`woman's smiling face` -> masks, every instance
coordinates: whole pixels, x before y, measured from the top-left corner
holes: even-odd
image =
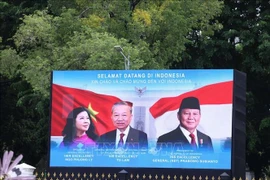
[[[90,118],[87,112],[86,111],[82,111],[84,112],[79,113],[76,118],[76,122],[75,124],[77,132],[78,137],[79,136],[83,134],[89,129],[90,123]]]

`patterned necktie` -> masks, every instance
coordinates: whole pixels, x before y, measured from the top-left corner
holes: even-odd
[[[191,145],[193,149],[196,149],[197,147],[196,143],[195,136],[192,132],[189,136],[191,137]]]
[[[123,147],[124,143],[124,142],[123,138],[125,134],[123,133],[120,134],[120,139],[117,147],[119,148]]]

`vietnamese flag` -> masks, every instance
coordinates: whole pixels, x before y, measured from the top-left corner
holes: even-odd
[[[91,114],[91,118],[95,124],[97,132],[100,135],[109,131],[115,129],[111,119],[111,109],[114,103],[121,101],[119,98],[109,95],[99,94],[91,91],[73,88],[62,86],[56,84],[52,84],[52,96],[51,119],[51,136],[62,136],[62,131],[66,123],[66,119],[69,113],[75,108],[82,106],[88,108]]]
[[[149,110],[151,114],[155,120],[156,129],[157,133],[157,137],[170,131],[174,129],[179,125],[179,121],[177,118],[177,113],[179,109],[181,103],[184,98],[192,96],[198,98],[200,103],[201,111],[201,120],[199,125],[199,129],[207,133],[213,137],[219,138],[222,136],[230,136],[231,129],[232,113],[233,87],[233,81],[228,81],[224,82],[207,85],[202,87],[179,95],[174,97],[165,97],[161,98],[151,106]],[[219,133],[216,131],[220,131]]]

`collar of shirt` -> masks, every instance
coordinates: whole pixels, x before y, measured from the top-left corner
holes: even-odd
[[[190,144],[191,142],[191,137],[189,136],[191,133],[185,129],[185,128],[180,125],[180,128],[186,138],[189,142]],[[197,129],[195,129],[195,131],[193,133],[195,136],[196,145],[198,146],[198,142]]]
[[[125,134],[123,138],[124,144],[126,143],[127,137],[130,130],[130,126],[129,126],[124,130],[126,131],[122,132],[118,129],[116,131],[116,140],[115,145],[117,146],[119,142],[120,138],[120,134],[123,133]]]

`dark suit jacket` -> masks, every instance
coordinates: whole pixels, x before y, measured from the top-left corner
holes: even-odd
[[[130,127],[129,134],[128,134],[124,148],[131,149],[139,149],[137,150],[143,149],[147,149],[148,147],[148,145],[147,134],[134,128]],[[115,142],[116,140],[116,130],[114,130],[109,132],[108,132],[100,136],[98,143],[99,148],[108,149],[114,149],[116,146]]]
[[[184,135],[179,126],[177,128],[170,132],[159,137],[157,141],[157,150],[167,150],[169,151],[174,150],[172,151],[179,150],[186,150],[193,149],[187,138]],[[197,150],[208,151],[213,151],[212,141],[210,137],[203,133],[197,130],[197,133],[199,145],[197,145]]]

